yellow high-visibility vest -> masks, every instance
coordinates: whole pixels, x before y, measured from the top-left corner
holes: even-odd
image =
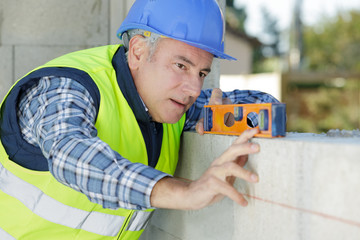
[[[92,202],[83,194],[58,182],[49,171],[36,171],[25,168],[11,161],[1,142],[0,147],[0,239],[43,240],[63,240],[100,239],[105,240],[110,239],[138,239],[145,227],[152,213],[152,209],[143,211],[120,209],[115,210],[105,209],[100,205]],[[116,74],[111,62],[113,57],[120,45],[109,45],[80,51],[68,54],[53,60],[29,73],[37,71],[46,67],[63,67],[74,68],[87,73],[95,83],[100,93],[100,105],[95,125],[98,131],[98,137],[108,144],[114,151],[133,162],[138,162],[148,165],[146,146],[139,126],[132,111],[122,93],[117,83]],[[173,174],[177,165],[180,142],[180,136],[182,132],[185,120],[185,114],[177,124],[163,124],[163,133],[160,157],[155,168],[166,173]]]

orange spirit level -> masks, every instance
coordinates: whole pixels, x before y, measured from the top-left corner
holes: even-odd
[[[244,131],[255,127],[259,128],[260,132],[254,136],[257,137],[264,137],[268,138],[277,137],[282,137],[286,135],[286,104],[282,103],[263,103],[259,104],[242,104],[220,105],[210,105],[204,106],[204,132],[214,134],[240,135]],[[252,126],[253,123],[256,126]]]

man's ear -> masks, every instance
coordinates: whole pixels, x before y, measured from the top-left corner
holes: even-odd
[[[128,64],[130,69],[133,70],[137,70],[140,65],[142,61],[145,57],[146,47],[146,42],[144,41],[144,37],[140,35],[135,35],[137,36],[132,37],[130,41],[129,40],[128,60]]]

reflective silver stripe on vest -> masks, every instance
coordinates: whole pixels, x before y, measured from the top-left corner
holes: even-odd
[[[153,211],[149,212],[139,211],[135,211],[126,229],[126,231],[139,231],[146,228],[147,225],[153,213]]]
[[[13,237],[0,227],[0,239],[3,240],[17,240]]]
[[[3,166],[0,162],[0,190],[9,195],[19,200],[34,213],[43,218],[51,222],[59,224],[76,229],[80,229],[97,234],[105,236],[116,236],[119,232],[125,220],[125,217],[95,212],[89,212],[68,206],[44,194],[41,190],[19,178],[3,167]]]

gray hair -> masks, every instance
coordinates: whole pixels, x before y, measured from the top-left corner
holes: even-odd
[[[137,35],[140,35],[144,37],[143,41],[145,41],[145,42],[149,48],[149,55],[147,61],[151,61],[153,56],[156,51],[159,40],[161,37],[161,35],[140,29],[132,29],[125,32],[123,33],[122,38],[123,43],[126,49],[126,59],[128,56],[129,43],[131,39],[131,38]]]

